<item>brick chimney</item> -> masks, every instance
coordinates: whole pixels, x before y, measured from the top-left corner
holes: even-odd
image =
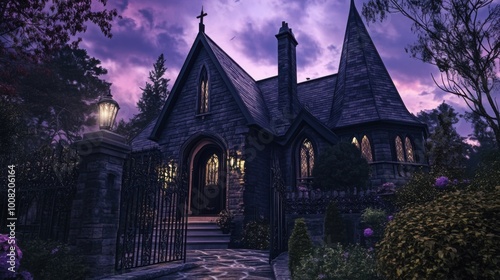
[[[275,36],[278,40],[278,103],[279,109],[283,114],[286,119],[284,123],[290,123],[293,117],[295,117],[299,110],[300,104],[297,95],[297,77],[296,54],[297,41],[287,23],[283,21],[279,33]]]

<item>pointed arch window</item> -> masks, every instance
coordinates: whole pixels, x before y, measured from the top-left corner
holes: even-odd
[[[359,149],[360,149],[360,145],[356,137],[353,137],[352,142],[353,146],[354,145]]]
[[[199,91],[198,106],[199,106],[198,111],[199,114],[208,113],[209,105],[209,85],[207,69],[204,67],[203,68],[200,75],[199,87]]]
[[[311,178],[312,176],[312,171],[314,167],[314,148],[311,141],[310,140],[306,138],[302,143],[300,147],[300,175],[301,179]]]
[[[368,162],[372,162],[373,161],[373,157],[371,147],[370,141],[366,135],[364,135],[361,142],[361,149],[362,155]]]
[[[407,138],[406,136],[405,140],[405,144],[406,158],[408,162],[415,162],[413,148],[411,141],[408,136]]]
[[[217,155],[213,154],[207,161],[205,171],[206,169],[205,180],[205,185],[216,185],[218,184],[219,172],[219,160]]]
[[[398,162],[403,162],[405,161],[404,154],[404,150],[402,141],[400,137],[398,135],[395,139],[396,157]]]

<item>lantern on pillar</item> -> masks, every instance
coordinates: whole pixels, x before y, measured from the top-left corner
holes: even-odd
[[[100,129],[110,130],[113,126],[117,113],[120,108],[117,102],[113,99],[110,90],[107,95],[102,95],[98,103],[99,111],[99,125]]]

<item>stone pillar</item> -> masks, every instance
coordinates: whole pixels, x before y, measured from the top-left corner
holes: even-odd
[[[76,146],[81,157],[80,172],[77,185],[77,194],[73,204],[70,228],[70,244],[76,246],[81,252],[90,271],[90,278],[114,274],[115,268],[117,233],[120,211],[120,201],[123,167],[124,161],[130,151],[130,147],[125,143],[125,139],[120,135],[104,130],[84,134],[83,140],[77,142]]]

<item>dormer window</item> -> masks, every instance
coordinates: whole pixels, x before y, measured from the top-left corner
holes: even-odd
[[[208,113],[209,109],[209,92],[208,75],[205,67],[204,66],[200,74],[199,87],[198,109],[198,113],[201,114]]]

